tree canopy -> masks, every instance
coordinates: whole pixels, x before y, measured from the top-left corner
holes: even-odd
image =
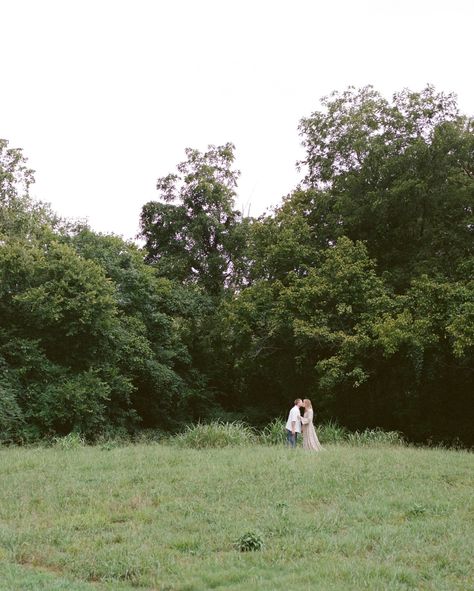
[[[86,225],[60,219],[49,207],[28,197],[34,175],[21,151],[0,140],[0,441],[28,441],[76,430],[91,438],[111,430],[135,431],[144,428],[175,429],[182,423],[213,417],[242,418],[259,426],[282,414],[295,396],[312,398],[319,420],[336,420],[350,428],[379,427],[399,430],[412,440],[473,443],[474,293],[474,120],[458,110],[456,97],[429,86],[417,93],[405,89],[388,100],[371,87],[346,89],[323,99],[319,110],[302,119],[299,127],[305,154],[299,165],[302,180],[277,208],[257,218],[244,217],[235,207],[238,177],[233,145],[209,146],[205,152],[189,148],[175,172],[157,180],[158,198],[144,205],[139,219],[144,249],[117,236],[98,234]]]

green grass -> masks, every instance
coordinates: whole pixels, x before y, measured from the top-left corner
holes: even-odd
[[[216,589],[224,591],[405,590],[465,591],[474,587],[473,490],[473,455],[467,452],[391,446],[361,447],[326,445],[326,451],[316,455],[276,446],[259,446],[196,450],[167,445],[153,444],[111,447],[0,448],[0,591],[130,591],[138,589],[183,591]],[[240,552],[235,543],[249,532],[257,532],[263,544],[257,551]]]

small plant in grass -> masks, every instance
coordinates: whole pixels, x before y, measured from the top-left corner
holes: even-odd
[[[407,514],[412,517],[419,517],[425,514],[426,512],[426,508],[422,505],[418,503],[415,503],[410,509]]]
[[[67,435],[62,437],[53,437],[53,446],[58,449],[65,450],[72,450],[77,449],[86,445],[85,438],[80,433],[72,432]]]
[[[257,551],[263,548],[264,544],[262,536],[258,533],[254,532],[247,532],[241,536],[236,540],[235,545],[236,549],[242,552]]]
[[[226,422],[215,421],[210,423],[199,423],[186,427],[185,431],[170,439],[170,442],[180,447],[185,447],[198,449],[207,448],[220,448],[230,446],[241,446],[253,444],[257,441],[256,435],[254,431],[251,427],[240,421]]]

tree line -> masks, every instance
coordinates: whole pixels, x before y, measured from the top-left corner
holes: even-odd
[[[35,176],[21,150],[0,139],[0,441],[26,442],[77,431],[92,439],[102,433],[131,432],[145,428],[175,430],[183,423],[213,418],[242,419],[261,426],[283,412],[295,396],[312,398],[320,420],[334,420],[351,429],[374,427],[402,431],[410,440],[474,443],[474,255],[474,119],[460,113],[455,97],[429,86],[420,92],[403,90],[388,100],[372,87],[335,92],[321,101],[321,108],[301,120],[299,129],[306,156],[298,163],[302,180],[278,207],[255,219],[235,209],[238,180],[233,145],[211,146],[203,152],[189,148],[175,172],[157,180],[157,200],[144,204],[139,221],[143,247],[114,235],[97,234],[86,223],[64,220],[28,195]]]

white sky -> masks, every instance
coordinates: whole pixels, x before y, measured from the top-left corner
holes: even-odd
[[[474,114],[473,51],[474,2],[470,0],[272,0],[0,0],[0,136],[9,140],[11,147],[22,147],[37,175],[33,195],[49,203],[62,216],[88,218],[93,229],[135,237],[141,205],[157,196],[156,179],[174,170],[176,164],[184,159],[184,147],[205,149],[208,144],[235,143],[238,168],[242,171],[237,206],[250,205],[254,216],[280,201],[300,180],[294,164],[302,155],[297,129],[299,119],[317,109],[320,97],[335,89],[372,84],[387,96],[405,86],[418,91],[429,81],[440,90],[457,92],[462,111]]]

